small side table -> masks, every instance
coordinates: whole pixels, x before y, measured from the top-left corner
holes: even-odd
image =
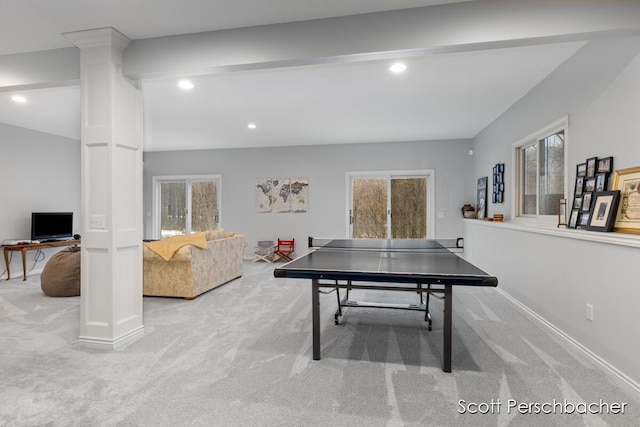
[[[7,280],[10,280],[10,273],[9,252],[14,252],[18,251],[22,253],[23,275],[23,281],[26,281],[26,254],[28,251],[54,247],[59,247],[80,245],[81,240],[66,240],[62,241],[58,241],[38,243],[31,243],[19,245],[3,245],[5,262],[7,274]]]

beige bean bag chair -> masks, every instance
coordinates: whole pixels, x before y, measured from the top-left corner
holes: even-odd
[[[41,274],[41,286],[42,290],[47,296],[54,297],[59,297],[80,296],[80,257],[81,253],[79,247],[72,247],[58,252],[51,257],[45,266]]]

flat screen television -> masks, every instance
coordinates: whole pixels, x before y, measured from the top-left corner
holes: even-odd
[[[41,242],[46,241],[68,240],[73,238],[73,212],[32,212],[31,233],[31,240],[36,240]]]

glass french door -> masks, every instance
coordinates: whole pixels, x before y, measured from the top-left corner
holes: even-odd
[[[218,228],[220,221],[219,209],[220,193],[220,177],[199,177],[197,178],[162,178],[156,179],[156,192],[157,198],[156,207],[157,229],[160,239],[179,234],[186,234]]]
[[[350,195],[351,201],[349,214],[350,238],[422,239],[427,238],[427,199],[428,175],[368,175],[366,176],[352,176],[350,180]]]

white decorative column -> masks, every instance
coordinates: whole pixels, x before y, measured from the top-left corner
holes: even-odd
[[[122,53],[130,40],[112,28],[97,29],[63,34],[67,39],[80,49],[81,73],[81,234],[82,238],[81,267],[81,324],[79,341],[104,348],[113,349],[144,334],[142,307],[142,243],[143,231],[142,198],[142,142],[142,94],[122,74]]]

